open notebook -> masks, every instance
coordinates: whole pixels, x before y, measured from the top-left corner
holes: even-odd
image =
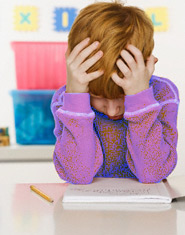
[[[139,182],[135,179],[121,178],[95,178],[91,184],[85,185],[77,185],[69,184],[64,194],[63,199],[63,203],[101,203],[105,202],[112,203],[129,202],[134,203],[171,203],[173,199],[185,196],[185,176],[176,176],[158,183],[152,184],[144,184]]]

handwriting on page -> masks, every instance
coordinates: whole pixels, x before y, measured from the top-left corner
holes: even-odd
[[[106,195],[107,194],[112,195],[110,194],[119,195],[129,196],[134,195],[150,195],[151,193],[151,189],[148,187],[144,187],[146,188],[138,189],[114,189],[116,188],[108,189],[102,189],[98,188],[90,189],[75,188],[71,188],[71,191],[82,193],[88,193],[97,194],[101,194],[102,196],[102,194]]]

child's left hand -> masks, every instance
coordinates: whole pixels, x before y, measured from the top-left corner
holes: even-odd
[[[130,44],[130,45],[127,46],[127,50],[123,50],[121,51],[121,55],[122,59],[118,59],[116,63],[118,67],[122,73],[124,77],[120,78],[117,73],[113,73],[112,76],[113,81],[124,90],[125,95],[133,95],[138,93],[144,90],[149,88],[149,81],[153,73],[155,68],[155,63],[159,60],[152,55],[151,56],[147,58],[147,60],[146,64],[145,64],[142,53],[139,49],[134,46]]]

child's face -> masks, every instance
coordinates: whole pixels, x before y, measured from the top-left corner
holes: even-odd
[[[96,96],[92,94],[90,94],[90,96],[91,106],[97,110],[98,111],[105,114],[106,115],[111,119],[116,120],[121,119],[123,118],[124,110],[124,96],[123,94],[120,98],[114,99],[108,99],[98,96]]]

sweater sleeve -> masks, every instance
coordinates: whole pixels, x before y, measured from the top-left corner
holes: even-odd
[[[177,161],[177,154],[176,150],[178,133],[177,132],[177,117],[179,98],[177,88],[172,89],[176,94],[171,91],[166,94],[165,93],[171,89],[166,87],[161,93],[157,94],[158,101],[154,96],[153,87],[152,87],[135,95],[127,96],[125,98],[125,112],[124,117],[128,120],[127,141],[128,150],[126,158],[129,166],[131,170],[142,183],[156,183],[167,177],[172,172],[176,165]]]
[[[56,141],[53,159],[56,169],[59,175],[62,179],[75,184],[86,184],[91,183],[98,170],[99,170],[103,162],[103,155],[100,143],[98,138],[93,128],[93,122],[95,115],[90,106],[90,97],[88,93],[76,94],[78,93],[65,93],[65,89],[57,91],[52,100],[51,107],[52,112],[55,120],[55,126],[54,133],[56,137]]]

